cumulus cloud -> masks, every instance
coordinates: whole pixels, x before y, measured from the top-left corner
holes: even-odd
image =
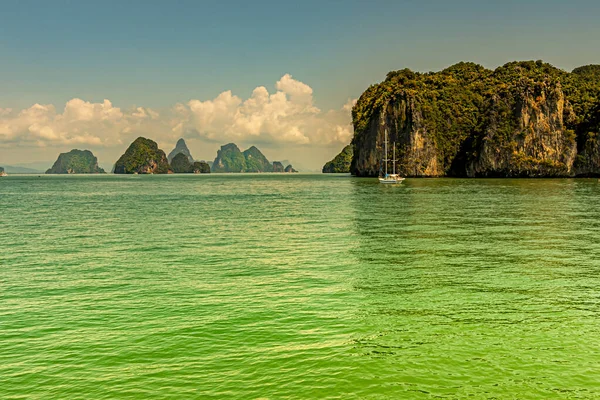
[[[264,86],[257,87],[249,98],[245,100],[233,95],[230,91],[222,93],[214,99],[205,101],[195,100],[176,106],[183,122],[179,128],[189,136],[195,136],[209,140],[232,141],[241,139],[247,142],[252,141],[309,145],[324,145],[336,143],[348,144],[352,136],[352,130],[350,114],[353,100],[339,110],[322,111],[313,104],[313,89],[304,83],[294,79],[287,73],[275,84],[276,92],[271,94]]]
[[[267,142],[276,145],[314,145],[347,144],[352,138],[351,109],[354,102],[350,101],[338,110],[322,111],[314,105],[313,88],[287,74],[276,82],[273,94],[263,86],[256,87],[250,97],[245,100],[227,90],[210,100],[192,99],[185,103],[179,103],[166,110],[155,110],[143,107],[134,107],[127,109],[116,108],[108,99],[98,104],[76,98],[67,102],[62,110],[58,111],[53,105],[36,104],[24,110],[0,109],[0,145],[9,146],[15,143],[26,146],[45,146],[75,144],[96,147],[121,145],[140,135],[149,137],[160,142],[173,142],[177,137],[196,138],[212,142],[225,143],[233,141],[263,143]]]
[[[62,112],[58,112],[53,105],[46,105],[36,104],[26,109],[19,111],[8,109],[0,110],[0,146],[9,147],[16,143],[22,146],[34,146],[38,147],[67,145],[87,145],[97,147],[122,144],[124,139],[146,130],[159,132],[158,128],[164,128],[158,112],[147,108],[139,107],[126,111],[112,105],[109,100],[105,100],[101,103],[92,103],[76,98],[67,102]]]

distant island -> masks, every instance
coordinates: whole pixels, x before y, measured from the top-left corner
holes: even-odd
[[[298,172],[290,165],[285,167],[279,162],[270,162],[257,147],[253,146],[243,152],[233,143],[222,146],[212,164],[212,169],[208,162],[194,160],[186,144],[184,139],[179,139],[175,147],[167,157],[163,150],[159,149],[157,143],[149,139],[141,137],[133,142],[117,162],[113,171],[117,174],[151,174],[182,173],[239,172]]]
[[[164,151],[158,147],[157,143],[150,139],[139,136],[127,149],[114,165],[113,172],[117,174],[134,174],[211,173],[211,163],[204,161],[195,161],[190,152],[184,139],[179,139],[175,147],[167,157]],[[293,173],[298,172],[289,164],[285,167],[280,161],[270,162],[257,147],[253,146],[243,152],[234,143],[221,146],[213,163],[215,172],[270,172]],[[48,169],[47,174],[68,174],[105,173],[98,165],[97,159],[90,150],[72,150],[67,153],[61,153],[52,168]]]
[[[195,162],[193,161],[195,161],[191,154],[190,150],[189,150],[185,141],[182,137],[177,142],[175,147],[169,154],[167,158],[169,163],[173,163],[172,162],[176,155],[180,154],[184,154],[190,164]]]
[[[114,174],[162,174],[173,173],[172,169],[168,162],[167,157],[163,150],[159,149],[157,143],[147,138],[139,137],[133,142],[115,164]]]
[[[98,159],[88,150],[80,150],[74,149],[67,153],[61,153],[52,167],[46,171],[46,174],[89,174],[106,173],[103,169],[98,166]]]
[[[271,163],[255,145],[242,152],[235,143],[230,143],[223,146],[218,150],[217,155],[212,165],[212,171],[225,173],[263,172],[298,172],[290,165],[284,167],[282,163],[278,161]]]
[[[179,153],[174,156],[171,163],[171,167],[174,173],[210,173],[211,171],[209,166],[206,162],[202,162],[198,161],[190,162],[188,156],[184,153]]]
[[[473,63],[462,62],[439,72],[419,73],[406,69],[388,73],[385,81],[370,87],[362,94],[352,111],[354,135],[351,145],[353,152],[350,170],[355,176],[378,176],[381,166],[384,131],[388,131],[390,146],[395,142],[399,173],[405,176],[422,177],[456,176],[473,177],[564,177],[600,175],[600,65],[591,65],[578,68],[569,73],[541,61],[510,62],[492,71]]]
[[[34,162],[36,163],[31,163],[14,165],[10,165],[4,164],[3,166],[5,173],[12,174],[37,174],[44,173],[48,169],[48,165],[52,165],[52,162],[42,163]]]
[[[347,145],[334,159],[326,163],[323,167],[322,172],[325,173],[349,173],[351,165],[353,154],[353,149],[352,145]]]
[[[210,173],[211,169],[208,163],[204,161],[195,161],[190,152],[184,139],[182,138],[177,141],[176,146],[171,152],[168,157],[168,160],[172,168],[174,173]]]

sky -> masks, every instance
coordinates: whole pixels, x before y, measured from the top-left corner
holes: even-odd
[[[92,150],[102,165],[111,165],[138,135],[154,139],[168,154],[180,136],[185,138],[195,159],[213,160],[220,145],[236,142],[242,150],[256,144],[270,160],[287,159],[307,170],[319,169],[352,139],[351,106],[367,87],[384,79],[387,71],[408,68],[418,71],[436,71],[460,61],[474,61],[491,69],[513,60],[543,60],[565,70],[588,64],[600,64],[600,2],[587,0],[457,1],[422,0],[398,1],[313,0],[295,1],[136,1],[53,1],[7,0],[0,2],[0,166],[42,161],[51,164],[60,153],[75,148]]]

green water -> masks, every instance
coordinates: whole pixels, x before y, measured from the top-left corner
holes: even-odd
[[[600,184],[595,180],[408,180],[400,187],[380,186],[375,180],[323,175],[103,176],[11,176],[0,180],[0,393],[2,399],[289,398],[600,398]]]

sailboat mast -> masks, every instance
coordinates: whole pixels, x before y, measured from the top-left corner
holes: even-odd
[[[393,174],[396,174],[396,166],[395,149],[395,142],[393,142]]]
[[[388,161],[387,156],[388,152],[387,151],[387,130],[386,128],[384,132],[385,134],[385,139],[384,143],[385,147],[384,153],[385,169],[385,175],[387,178],[388,173],[387,169],[388,165],[387,166]]]

